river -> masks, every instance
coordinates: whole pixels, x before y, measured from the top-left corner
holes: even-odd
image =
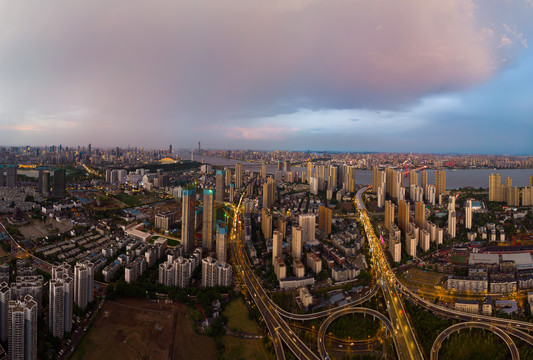
[[[529,176],[533,175],[533,169],[456,169],[452,170],[446,170],[446,189],[456,189],[468,186],[476,188],[488,188],[489,184],[489,175],[498,173],[501,175],[502,183],[504,183],[507,176],[511,177],[513,181],[513,186],[523,187],[529,185]],[[204,156],[194,154],[194,160],[197,161],[219,166],[224,166],[234,168],[235,164],[241,162],[243,165],[243,169],[259,172],[261,169],[261,163],[246,162],[232,159]],[[356,184],[361,185],[368,185],[372,183],[372,170],[356,170]],[[427,170],[428,174],[428,184],[434,184],[434,170]],[[184,159],[190,160],[191,156],[190,153],[180,152],[177,154]],[[277,167],[274,165],[267,165],[267,172],[273,174]],[[306,167],[297,167],[293,166],[290,170],[306,171]],[[406,178],[406,186],[409,179]],[[420,183],[420,175],[419,177],[419,185]]]

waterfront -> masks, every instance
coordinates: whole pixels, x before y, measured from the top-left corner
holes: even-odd
[[[505,183],[505,177],[510,176],[513,181],[513,186],[523,187],[529,185],[529,176],[533,175],[533,169],[454,169],[452,170],[446,170],[446,181],[447,189],[456,189],[469,186],[476,188],[488,188],[489,184],[489,175],[498,173],[501,175],[502,183]],[[244,162],[233,159],[218,158],[194,154],[194,160],[218,166],[225,166],[234,168],[235,164],[241,162],[244,170],[250,170],[258,172],[261,170],[261,163]],[[355,180],[357,185],[368,185],[372,183],[372,170],[356,170]],[[434,184],[434,170],[427,170],[428,174],[428,183]],[[267,165],[267,172],[272,175],[277,168],[273,165]],[[190,153],[182,152],[177,154],[184,159],[190,160]],[[296,167],[294,166],[290,169],[300,171],[306,171],[307,167]],[[408,180],[406,177],[404,185],[408,186]],[[419,185],[420,183],[420,175],[419,177]]]

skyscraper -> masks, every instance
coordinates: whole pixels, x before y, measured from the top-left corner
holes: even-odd
[[[390,231],[392,224],[393,226],[395,215],[395,206],[390,200],[386,200],[388,201],[385,201],[384,222],[384,226]]]
[[[219,261],[226,262],[227,260],[227,242],[226,227],[217,225],[216,244],[216,250],[217,260]]]
[[[291,245],[292,255],[293,259],[300,259],[302,254],[303,235],[303,231],[302,227],[298,226],[293,226],[292,229],[292,240]]]
[[[261,168],[261,177],[262,179],[266,179],[267,175],[267,167],[266,163],[263,162]]]
[[[194,232],[195,198],[193,189],[184,189],[182,192],[182,221],[181,238],[184,249],[186,253],[190,251],[194,243]]]
[[[401,230],[405,233],[407,233],[409,229],[409,223],[410,207],[409,202],[404,200],[400,200],[398,208],[398,224]]]
[[[23,300],[13,300],[9,301],[8,310],[8,347],[9,359],[32,360],[37,360],[37,336],[38,308],[37,304],[33,299],[31,295],[26,295]]]
[[[239,192],[241,191],[242,183],[242,165],[241,163],[237,163],[235,166],[235,186],[237,191]]]
[[[202,227],[202,246],[209,251],[212,249],[212,245],[214,222],[214,208],[213,189],[203,189],[203,210],[202,214],[203,218]]]
[[[50,192],[50,172],[47,170],[39,170],[39,191],[42,195],[45,198],[49,196]]]
[[[436,195],[445,194],[446,190],[446,171],[444,170],[435,170],[435,181]]]
[[[448,216],[448,232],[452,238],[455,238],[456,236],[456,211],[454,210],[450,210]]]
[[[0,340],[6,342],[8,339],[8,327],[9,329],[8,320],[8,310],[9,302],[11,299],[11,290],[6,282],[2,282],[0,285]]]
[[[376,166],[374,166],[372,170],[372,192],[377,194],[378,193],[378,189],[380,185],[379,168]]]
[[[418,184],[418,173],[414,171],[411,171],[409,174],[409,188],[412,184],[413,185],[417,186]]]
[[[225,168],[225,182],[224,180],[225,187],[229,187],[231,183],[232,178],[232,174],[231,169],[227,168]]]
[[[63,338],[65,332],[71,332],[72,326],[73,304],[73,280],[70,276],[66,275],[61,278],[51,279],[49,282],[49,329],[54,337]]]
[[[355,190],[355,168],[354,166],[344,165],[343,170],[343,189],[348,193],[353,193]]]
[[[273,247],[272,258],[273,264],[276,258],[277,257],[281,257],[282,253],[282,236],[277,230],[273,232],[273,237],[272,245]]]
[[[216,173],[216,181],[215,200],[223,203],[224,199],[225,186],[224,171],[222,170],[217,170]]]
[[[63,168],[59,168],[55,170],[54,171],[54,184],[53,188],[54,198],[57,199],[63,199],[65,196],[65,169]]]
[[[76,263],[74,271],[74,301],[79,308],[84,309],[86,308],[87,304],[93,300],[94,264],[88,261],[80,261]]]
[[[337,188],[338,180],[338,168],[339,167],[331,165],[333,166],[329,166],[328,171],[328,187],[334,190],[335,189]]]
[[[261,220],[261,225],[263,234],[265,239],[268,239],[272,237],[272,214],[270,210],[266,208],[263,207],[262,211]]]
[[[327,234],[331,234],[332,216],[332,210],[329,208],[325,206],[319,206],[319,229],[323,232]]]
[[[303,231],[303,241],[306,242],[311,242],[315,240],[315,223],[316,219],[314,214],[303,214],[299,215],[299,226],[302,227]]]
[[[503,192],[501,181],[501,178],[500,174],[492,174],[490,175],[489,176],[489,201],[499,201],[497,202],[503,201],[502,191]]]
[[[274,202],[275,180],[269,177],[265,183],[263,185],[263,207],[270,208],[271,208]]]
[[[465,214],[465,228],[470,229],[471,229],[472,225],[472,200],[468,199],[466,203]]]
[[[424,169],[421,173],[421,186],[424,190],[428,184],[428,174]]]
[[[16,187],[17,185],[17,167],[15,166],[10,166],[8,167],[7,168],[7,178],[6,183],[7,187]]]
[[[426,218],[425,205],[423,202],[420,201],[415,203],[415,220],[416,226],[420,228],[421,229],[425,229]]]
[[[311,178],[313,175],[313,163],[310,161],[308,161],[307,166],[307,182],[310,183],[311,179]]]

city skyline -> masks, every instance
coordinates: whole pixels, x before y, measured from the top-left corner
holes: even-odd
[[[146,2],[81,3],[17,4],[2,5],[2,38],[0,42],[0,143],[4,145],[92,143],[96,147],[135,144],[149,148],[172,143],[178,148],[194,148],[198,139],[214,148],[289,149],[315,149],[337,151],[529,154],[533,153],[532,135],[533,53],[527,43],[532,33],[533,4],[530,0],[420,2],[407,0],[393,4],[385,1],[360,1],[325,3],[309,1],[279,1],[250,4],[229,0],[205,5],[186,0],[175,4]]]

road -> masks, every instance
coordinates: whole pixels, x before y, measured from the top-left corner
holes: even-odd
[[[324,359],[328,359],[329,357],[326,350],[325,339],[327,329],[333,321],[342,316],[356,313],[369,315],[379,319],[385,326],[387,328],[388,332],[392,334],[394,330],[392,325],[389,319],[379,312],[373,309],[353,307],[338,310],[329,316],[321,325],[319,329],[317,340],[317,345],[319,350],[320,356]],[[393,337],[396,346],[396,339]],[[398,349],[397,345],[395,349]]]
[[[408,319],[404,308],[402,299],[397,285],[398,283],[385,255],[383,248],[375,234],[362,199],[362,195],[369,187],[358,190],[356,197],[356,206],[359,211],[360,220],[363,225],[371,249],[372,259],[377,280],[381,286],[390,319],[393,326],[393,338],[396,346],[399,359],[424,359],[422,351],[416,338],[415,332]]]
[[[242,230],[237,216],[233,216],[233,226],[230,233],[229,241],[232,248],[236,274],[241,277],[246,288],[264,319],[272,338],[277,358],[280,359],[285,359],[283,342],[295,356],[300,359],[317,360],[319,359],[295,333],[291,329],[287,322],[281,317],[277,310],[272,304],[261,283],[251,268],[250,262],[244,249],[244,244],[242,240]],[[242,194],[238,207],[233,206],[234,212],[242,212]]]
[[[424,299],[399,282],[394,273],[390,269],[382,248],[374,234],[372,226],[369,221],[365,206],[362,200],[362,194],[369,188],[363,188],[357,192],[356,199],[356,203],[360,212],[360,216],[371,245],[377,245],[372,249],[376,249],[378,253],[378,259],[377,264],[385,269],[387,276],[381,287],[392,290],[403,308],[399,295],[408,300],[414,304],[422,307],[437,315],[470,322],[477,322],[487,324],[501,329],[532,345],[533,345],[533,337],[522,331],[533,331],[533,323],[495,317],[484,315],[468,313],[448,308],[438,305]],[[396,312],[392,312],[391,317],[394,325],[394,321],[393,314],[396,318]],[[388,292],[384,290],[384,295]],[[375,255],[373,251],[373,259]],[[391,304],[396,304],[396,301]],[[413,329],[406,329],[412,331]]]
[[[517,360],[520,358],[518,349],[513,341],[508,334],[499,328],[492,325],[481,322],[466,322],[453,325],[446,329],[436,338],[431,350],[430,360],[437,360],[440,348],[443,342],[448,336],[454,332],[464,329],[478,328],[491,331],[501,338],[508,346],[513,360]]]

